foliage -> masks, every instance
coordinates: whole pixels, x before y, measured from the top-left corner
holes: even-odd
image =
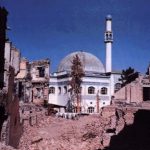
[[[76,94],[79,94],[80,92],[80,86],[82,82],[82,77],[84,76],[84,72],[82,66],[82,64],[78,55],[75,55],[73,58],[71,69],[71,76],[72,78],[70,82],[71,87],[72,91]]]
[[[129,83],[130,83],[135,80],[138,76],[138,72],[134,72],[136,71],[132,68],[130,66],[128,69],[124,70],[122,70],[122,74],[120,79],[118,79],[122,82],[122,86],[124,86]]]
[[[146,74],[146,75],[150,75],[150,63],[147,69]]]
[[[77,110],[79,113],[79,100],[80,102],[79,98],[80,99],[79,95],[81,91],[81,88],[82,78],[84,75],[84,73],[81,61],[78,55],[75,55],[73,58],[71,69],[71,80],[69,84],[70,84],[71,88],[70,90],[72,94],[74,94],[77,101]],[[71,95],[71,97],[75,97],[73,96]]]

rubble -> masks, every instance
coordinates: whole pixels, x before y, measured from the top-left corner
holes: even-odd
[[[3,143],[0,142],[0,150],[17,150],[13,148],[11,146],[7,146]]]
[[[38,118],[38,122],[36,125],[32,126],[29,124],[25,124],[24,127],[24,132],[19,145],[19,149],[22,150],[37,150],[35,149],[42,150],[50,150],[85,150],[90,150],[103,149],[108,146],[109,146],[111,138],[113,135],[117,135],[125,126],[133,122],[130,121],[135,119],[134,118],[134,111],[130,111],[130,109],[120,109],[112,107],[106,107],[102,110],[101,114],[92,114],[88,116],[80,116],[78,120],[76,120],[47,116],[42,115]],[[119,116],[118,114],[119,111]]]

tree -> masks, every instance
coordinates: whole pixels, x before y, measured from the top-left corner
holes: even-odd
[[[147,69],[146,74],[146,75],[150,75],[150,63]]]
[[[128,69],[124,70],[122,70],[122,74],[120,79],[118,80],[122,81],[122,86],[124,86],[129,83],[130,83],[136,79],[138,77],[139,73],[138,72],[134,72],[136,71],[132,68],[130,66]]]
[[[148,77],[150,82],[150,62],[149,65],[147,69],[146,74]]]
[[[82,78],[84,75],[84,73],[81,61],[78,55],[75,55],[73,58],[72,62],[71,71],[71,80],[69,84],[70,84],[71,88],[70,90],[72,94],[76,95],[74,96],[71,95],[71,97],[75,97],[77,104],[77,112],[80,112],[80,99],[81,101],[80,97],[81,89]]]

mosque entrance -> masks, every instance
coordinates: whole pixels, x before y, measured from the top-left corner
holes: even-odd
[[[146,101],[150,101],[150,87],[143,87],[143,100]]]

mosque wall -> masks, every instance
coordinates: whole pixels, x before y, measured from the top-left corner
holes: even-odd
[[[97,112],[97,108],[104,107],[102,106],[110,105],[111,99],[110,79],[109,77],[103,78],[105,77],[85,77],[87,76],[83,77],[81,87],[81,95],[82,111],[87,112],[89,107],[93,107],[94,108],[94,112]],[[66,106],[67,103],[70,98],[70,92],[68,92],[68,89],[70,89],[70,86],[68,85],[69,81],[71,78],[67,77],[57,77],[57,75],[54,77],[53,75],[50,80],[50,86],[49,84],[50,89],[53,88],[55,89],[54,92],[50,92],[49,97],[49,104],[54,104],[60,106]],[[107,91],[106,93],[102,93],[102,89],[103,89]],[[90,91],[89,92],[89,88],[93,88],[92,90],[94,89],[94,91]],[[97,94],[99,97],[99,102],[97,102]],[[65,86],[67,88],[67,92],[65,88]],[[60,91],[61,88],[61,93]],[[96,106],[99,105],[98,107]],[[91,92],[93,93],[90,93]]]

